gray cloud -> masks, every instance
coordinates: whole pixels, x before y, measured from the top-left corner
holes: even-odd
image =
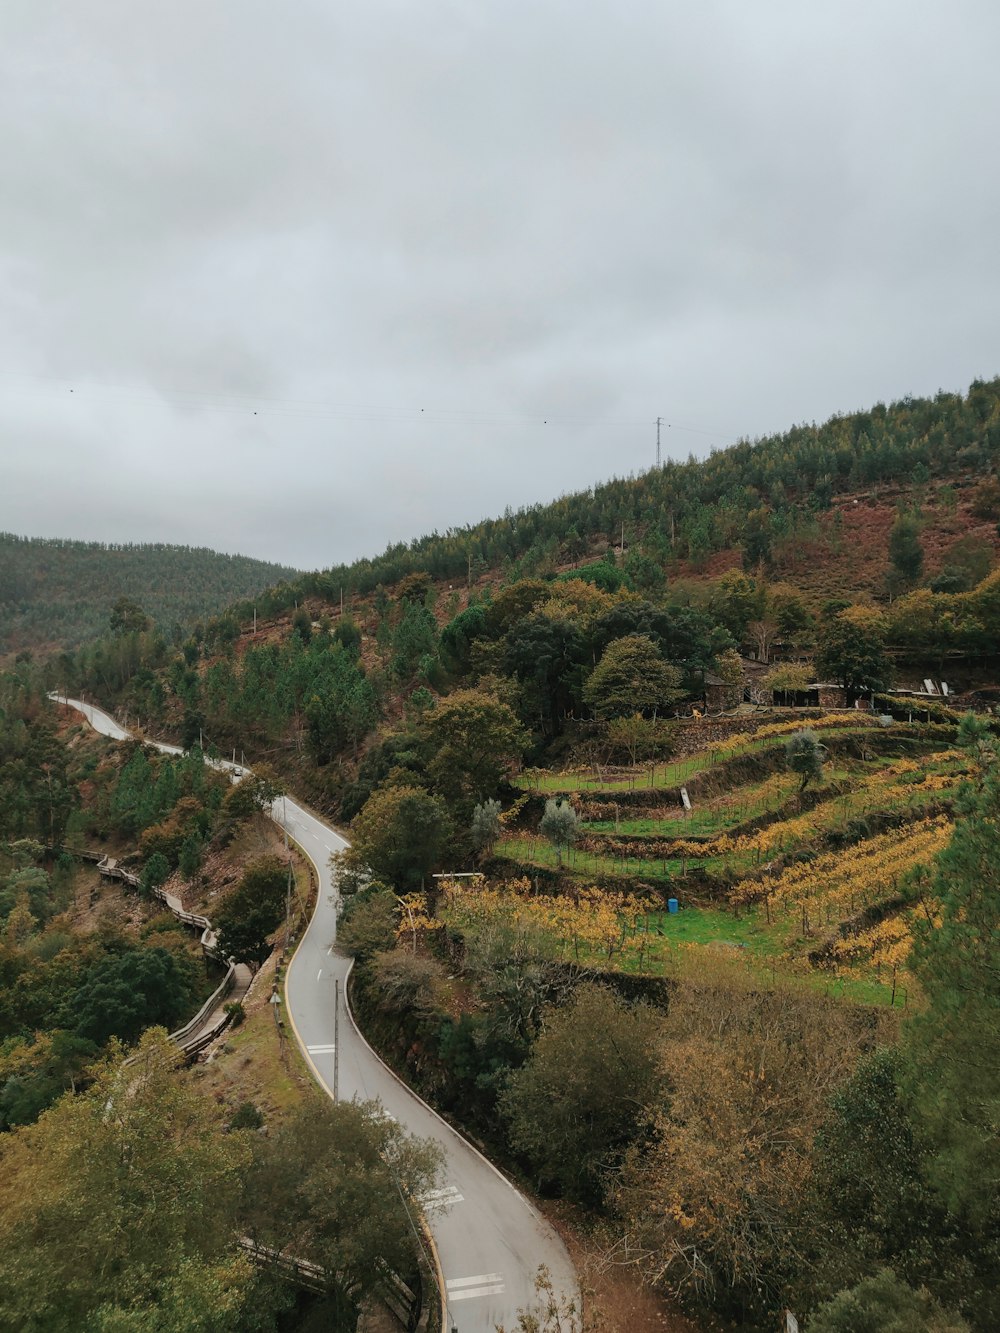
[[[1000,100],[993,69],[1000,13],[987,1],[816,5],[712,0],[699,6],[457,3],[276,6],[253,0],[138,6],[128,0],[12,0],[0,20],[0,123],[5,149],[0,211],[0,527],[33,534],[196,542],[316,567],[651,465],[657,414],[670,423],[663,443],[678,456],[902,395],[957,387],[999,371],[995,327],[1000,180],[991,167]]]

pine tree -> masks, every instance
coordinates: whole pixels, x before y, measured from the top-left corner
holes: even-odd
[[[940,923],[916,920],[913,968],[928,998],[927,1010],[912,1021],[909,1045],[914,1093],[920,1115],[934,1147],[933,1177],[953,1209],[983,1216],[1000,1210],[1000,1059],[1000,967],[1000,757],[980,729],[962,728],[978,759],[977,773],[961,794],[958,819],[951,843],[939,857],[932,893],[940,905]]]

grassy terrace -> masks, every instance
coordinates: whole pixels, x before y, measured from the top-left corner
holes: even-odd
[[[727,760],[782,747],[790,735],[805,728],[815,730],[820,739],[869,733],[876,737],[884,733],[877,719],[870,714],[846,711],[842,714],[826,715],[817,719],[804,719],[764,727],[752,736],[739,736],[676,761],[636,769],[629,772],[603,775],[592,767],[549,773],[539,770],[527,770],[514,781],[523,790],[544,794],[607,793],[631,791],[639,789],[675,789]],[[954,734],[954,727],[945,725],[921,726],[895,723],[889,730],[896,735],[913,733],[943,739]]]
[[[669,814],[631,818],[584,819],[585,832],[645,836],[687,838],[708,836],[735,829],[750,821],[780,810],[797,795],[801,783],[795,774],[782,773],[772,776],[768,781],[745,784],[703,802],[696,800],[693,810],[687,812],[679,805],[672,807]],[[831,768],[825,771],[823,784],[812,791],[834,788],[850,779],[851,770],[845,767]]]
[[[892,985],[879,981],[871,970],[819,971],[809,966],[807,950],[816,941],[796,939],[787,921],[769,920],[762,909],[745,909],[737,914],[727,908],[686,906],[683,902],[677,914],[654,909],[632,918],[630,927],[602,944],[589,944],[561,933],[557,926],[537,919],[518,923],[530,936],[533,948],[543,956],[633,974],[656,976],[735,970],[761,984],[773,983],[778,977],[867,1004],[889,1004],[892,1000]],[[469,928],[460,911],[445,910],[444,917],[457,926]],[[905,1003],[905,986],[897,989],[896,1004]]]
[[[889,1004],[892,998],[891,985],[863,975],[833,974],[811,970],[804,955],[808,944],[790,940],[787,923],[767,922],[764,911],[750,910],[736,915],[726,908],[682,907],[678,914],[650,913],[647,924],[656,938],[640,968],[638,957],[625,953],[617,964],[625,971],[642,971],[656,975],[686,969],[700,970],[709,964],[740,968],[760,980],[774,980],[778,974],[795,977],[804,984],[868,1004]],[[602,961],[595,953],[590,960],[596,964]],[[905,993],[895,1001],[902,1004]]]
[[[619,834],[634,832],[643,836],[626,845],[602,847],[600,837],[595,846],[571,848],[563,853],[561,867],[573,877],[619,876],[661,880],[683,877],[693,865],[715,874],[743,875],[753,872],[765,859],[786,854],[846,827],[854,820],[911,811],[915,818],[944,798],[958,780],[965,767],[964,759],[948,751],[926,757],[925,762],[892,765],[860,764],[851,769],[836,770],[842,781],[855,778],[855,785],[824,800],[804,814],[793,814],[747,836],[738,837],[739,822],[728,824],[721,836],[694,847],[688,840],[695,834],[695,826],[685,819],[630,821],[619,825]],[[519,834],[498,842],[495,855],[526,865],[557,869],[561,865],[557,851],[540,835]],[[771,789],[762,807],[778,809],[789,798],[785,783],[771,780],[761,786]],[[730,815],[755,806],[749,788],[746,797],[730,806]],[[719,808],[708,816],[718,818],[725,813]],[[643,852],[643,839],[651,844],[649,852]],[[600,832],[593,825],[586,825],[587,832]],[[674,839],[678,844],[675,854],[669,845]]]
[[[622,927],[589,944],[580,922],[541,921],[544,951],[558,957],[652,975],[686,970],[737,969],[764,983],[779,976],[864,1003],[907,1003],[910,912],[898,899],[906,875],[929,860],[949,837],[948,800],[967,768],[966,755],[945,747],[954,729],[937,726],[900,726],[884,731],[866,718],[824,728],[825,734],[864,732],[863,759],[835,755],[825,766],[821,784],[809,791],[811,809],[800,809],[798,776],[762,764],[759,781],[747,781],[747,766],[717,770],[729,758],[783,744],[790,729],[708,751],[657,770],[657,786],[675,789],[680,773],[712,775],[688,814],[665,795],[661,804],[641,809],[614,800],[622,781],[570,785],[579,775],[553,775],[550,790],[572,790],[586,818],[578,845],[560,856],[547,840],[533,833],[514,833],[497,844],[496,855],[520,866],[560,870],[581,912],[593,895],[606,904],[652,888],[681,900],[678,914],[640,907],[620,908]],[[710,901],[692,871],[715,876],[721,901]],[[892,753],[878,753],[880,739],[893,735]],[[900,756],[899,733],[912,741],[911,753]],[[885,912],[867,916],[858,913],[885,904]],[[726,789],[727,773],[739,782]],[[600,879],[603,892],[588,888]]]

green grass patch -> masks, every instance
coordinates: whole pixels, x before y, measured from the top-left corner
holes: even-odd
[[[565,850],[560,863],[554,848],[544,839],[530,834],[502,839],[495,845],[494,856],[508,860],[547,869],[561,870],[575,876],[619,877],[664,880],[682,874],[684,867],[695,863],[690,859],[683,861],[679,858],[655,859],[635,856],[625,857],[604,856],[575,849]],[[697,865],[707,868],[724,866],[725,858],[698,858]]]
[[[794,800],[799,788],[799,779],[793,773],[772,778],[763,784],[756,782],[732,789],[729,793],[700,802],[695,798],[693,810],[686,812],[678,806],[676,815],[668,818],[637,818],[588,820],[583,823],[587,832],[643,836],[687,838],[709,836],[732,831],[766,814],[779,812],[788,802]],[[823,785],[810,789],[814,793],[840,785],[852,776],[852,769],[838,768],[825,772]]]
[[[523,790],[546,794],[587,793],[677,788],[718,765],[732,759],[783,748],[793,731],[781,734],[752,739],[734,748],[724,743],[697,752],[681,760],[636,768],[628,772],[603,775],[591,767],[554,773],[530,769],[514,779],[514,785]],[[820,727],[816,733],[820,741],[865,733],[871,736],[876,759],[879,741],[884,737],[911,737],[918,746],[945,745],[954,734],[954,728],[938,724],[897,723],[885,730],[868,713],[846,716],[842,725]],[[809,730],[811,720],[803,717],[800,729]],[[882,756],[883,764],[890,761],[888,756]]]
[[[752,739],[735,748],[724,744],[707,748],[681,760],[636,769],[627,774],[603,777],[591,768],[559,773],[547,773],[537,770],[521,774],[514,783],[523,790],[545,793],[624,791],[642,789],[675,788],[717,765],[730,759],[783,747],[791,733],[783,735]],[[857,720],[847,721],[841,726],[824,728],[818,735],[832,737],[866,731],[881,735],[881,729],[864,714]],[[804,718],[801,728],[808,729],[810,720]]]

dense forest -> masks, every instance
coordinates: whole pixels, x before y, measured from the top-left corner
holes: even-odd
[[[112,605],[122,597],[141,602],[149,616],[167,631],[218,612],[230,604],[296,575],[291,569],[239,555],[223,555],[207,549],[159,544],[109,544],[21,537],[3,532],[0,536],[0,654],[42,647],[73,647],[106,629]]]

